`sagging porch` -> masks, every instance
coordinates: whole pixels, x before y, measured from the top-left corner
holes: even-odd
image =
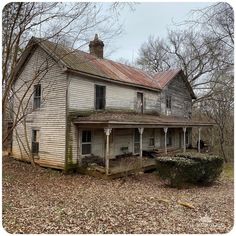
[[[107,176],[118,175],[121,173],[127,174],[135,170],[143,171],[155,168],[155,159],[146,154],[151,151],[154,152],[158,155],[167,155],[171,152],[186,152],[186,148],[193,148],[192,139],[192,128],[198,128],[198,146],[196,147],[197,151],[201,152],[201,129],[205,127],[213,127],[213,124],[209,123],[200,123],[192,120],[176,119],[171,118],[165,119],[161,117],[142,115],[136,116],[136,121],[130,120],[116,120],[112,119],[106,120],[95,119],[97,120],[86,119],[87,117],[78,118],[73,121],[77,132],[76,138],[77,152],[76,154],[78,165],[82,166],[83,162],[86,162],[86,158],[97,157],[104,161],[99,164],[95,162],[93,166],[92,164],[89,168],[97,171]],[[141,121],[137,118],[143,117]],[[213,146],[213,138],[211,141]],[[151,120],[155,118],[155,121]]]

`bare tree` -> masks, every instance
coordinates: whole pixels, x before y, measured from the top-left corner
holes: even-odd
[[[234,116],[233,111],[234,113],[234,87],[233,82],[232,75],[225,73],[220,76],[219,82],[214,88],[214,92],[212,96],[198,103],[194,110],[195,114],[198,116],[207,118],[216,123],[217,127],[214,134],[214,137],[217,148],[216,149],[223,157],[226,163],[230,157],[232,161],[233,153],[233,147],[234,143],[233,140],[234,126],[233,122]]]
[[[63,44],[71,47],[80,48],[87,44],[97,30],[104,40],[110,40],[113,36],[121,34],[121,27],[117,17],[114,17],[114,12],[120,10],[119,3],[107,9],[102,3],[88,3],[84,2],[76,3],[60,3],[56,2],[48,3],[22,2],[14,2],[6,5],[3,10],[2,19],[3,35],[2,46],[3,50],[2,59],[2,105],[3,127],[7,127],[7,122],[9,114],[13,113],[13,123],[11,131],[20,123],[24,122],[26,118],[33,110],[29,105],[32,94],[32,87],[41,81],[53,65],[48,63],[47,59],[35,70],[35,74],[31,81],[24,81],[22,87],[17,90],[24,88],[24,92],[21,97],[17,97],[18,91],[14,91],[14,83],[16,79],[15,69],[29,40],[33,36],[38,37],[44,40],[49,40],[55,42],[55,45]],[[7,140],[10,132],[3,128],[3,142]],[[14,97],[15,102],[19,105],[17,109],[12,110],[11,100]],[[20,144],[20,136],[18,135],[18,140]],[[67,53],[73,53],[72,49]],[[30,147],[23,147],[26,149]]]
[[[233,10],[230,5],[223,2],[202,10],[195,11],[194,19],[186,21],[180,26],[188,27],[188,30],[179,29],[174,31],[169,31],[168,35],[166,39],[162,39],[151,37],[150,36],[147,42],[143,44],[139,52],[139,57],[137,61],[138,65],[150,72],[153,73],[165,70],[171,67],[175,68],[177,67],[182,69],[196,92],[199,98],[209,97],[212,93],[212,86],[214,86],[214,82],[217,83],[218,78],[217,73],[222,70],[226,71],[233,67],[233,50],[234,46],[233,35],[234,35],[233,28],[234,27]]]
[[[233,92],[234,42],[234,15],[233,8],[227,3],[218,3],[203,9],[191,11],[191,18],[176,25],[177,29],[173,31],[169,31],[166,39],[150,37],[146,43],[144,43],[140,49],[137,64],[149,72],[154,73],[172,68],[181,68],[184,72],[193,88],[198,98],[194,101],[194,112],[214,120],[217,125],[217,129],[216,140],[220,147],[220,152],[227,162],[227,157],[226,152],[227,146],[233,145],[233,135],[229,132],[233,130]]]

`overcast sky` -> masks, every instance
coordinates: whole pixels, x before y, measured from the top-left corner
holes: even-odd
[[[112,48],[116,50],[108,57],[113,60],[118,60],[122,58],[129,60],[130,62],[134,62],[138,51],[141,45],[148,39],[149,35],[152,35],[161,37],[165,37],[167,33],[167,28],[173,27],[173,21],[178,22],[182,21],[188,17],[190,10],[197,9],[206,7],[214,3],[201,2],[203,3],[197,2],[187,3],[141,3],[135,6],[135,11],[131,11],[128,9],[123,10],[120,15],[120,21],[123,22],[124,33],[120,37],[112,40],[112,44],[108,45],[107,52]],[[106,51],[106,44],[105,49]]]

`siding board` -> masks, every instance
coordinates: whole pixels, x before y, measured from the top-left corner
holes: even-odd
[[[94,88],[95,84],[106,86],[106,109],[111,110],[136,111],[137,92],[141,92],[145,94],[144,95],[146,102],[146,106],[143,112],[160,112],[160,93],[147,90],[137,89],[131,87],[109,83],[110,82],[97,81],[93,79],[89,79],[81,76],[79,77],[74,75],[70,75],[71,81],[70,79],[69,92],[70,93],[69,100],[69,108],[73,110],[94,110],[94,104],[95,96]]]
[[[44,101],[40,109],[33,112],[27,116],[26,122],[28,139],[31,146],[31,132],[32,128],[36,128],[40,130],[39,145],[39,158],[36,162],[43,166],[48,166],[56,168],[64,168],[65,152],[65,128],[66,88],[66,76],[61,69],[52,59],[48,57],[46,53],[39,48],[37,48],[24,68],[15,83],[15,92],[22,86],[22,89],[18,90],[17,96],[22,97],[26,88],[26,87],[22,84],[32,80],[36,70],[46,59],[49,64],[49,70],[40,82],[42,87],[42,98]],[[24,146],[26,143],[26,139],[24,132],[23,125],[19,124],[13,136],[13,156],[21,160],[21,154],[19,146],[16,139],[16,132],[20,133]],[[30,95],[33,91],[33,85],[24,101],[23,107],[25,107]],[[14,99],[14,110],[16,111],[19,105],[16,99]],[[31,98],[29,110],[31,110],[33,102],[33,96]],[[23,152],[25,158],[27,153]]]

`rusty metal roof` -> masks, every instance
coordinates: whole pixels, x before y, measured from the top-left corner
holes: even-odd
[[[163,72],[159,72],[154,75],[154,79],[158,82],[161,88],[164,88],[175,76],[181,72],[181,69],[173,69]]]
[[[150,89],[159,90],[163,89],[174,77],[181,72],[183,73],[181,69],[174,69],[163,72],[156,73],[153,77],[140,69],[136,68],[106,59],[97,58],[97,57],[79,50],[63,46],[59,44],[54,43],[45,39],[41,39],[32,37],[30,41],[26,50],[26,54],[30,52],[30,47],[37,45],[39,45],[49,54],[56,60],[60,63],[70,71],[81,73],[84,73],[119,82],[125,83],[130,85],[142,87]],[[186,79],[188,89],[194,99],[195,96],[190,85]],[[18,68],[21,68],[21,63],[19,63]],[[22,59],[27,58],[23,54]]]
[[[47,40],[42,40],[38,42],[45,50],[58,58],[65,66],[74,71],[83,72],[94,75],[117,81],[143,86],[155,89],[161,89],[161,88],[157,80],[143,71],[139,69],[122,64],[111,60],[98,58],[88,53],[75,49],[71,49],[58,44],[53,43]]]
[[[162,115],[158,115],[143,114],[123,112],[113,112],[103,111],[101,112],[94,112],[87,116],[83,116],[75,118],[73,122],[76,124],[76,123],[81,124],[83,123],[88,124],[94,123],[115,124],[123,124],[144,125],[148,125],[167,126],[182,127],[186,126],[190,127],[197,126],[211,126],[215,124],[209,121],[205,120],[203,120],[189,119],[181,117],[166,116]]]

